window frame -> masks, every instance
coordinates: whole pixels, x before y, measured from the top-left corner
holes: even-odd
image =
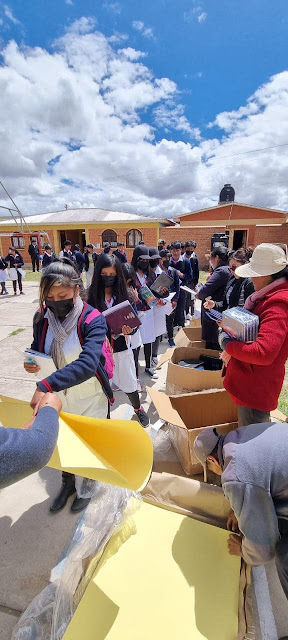
[[[141,231],[138,229],[134,229],[134,228],[127,231],[126,236],[126,248],[130,249],[134,249],[139,243],[143,239],[143,235]],[[130,237],[129,239],[130,234],[134,234],[132,236],[132,241],[130,244]]]
[[[18,235],[15,235],[11,236],[11,246],[15,249],[19,250],[20,249],[25,249],[25,240],[24,236]]]
[[[104,248],[104,243],[108,242],[111,246],[111,247],[115,248],[117,247],[118,237],[117,233],[115,230],[111,229],[107,229],[103,231],[101,235],[101,240],[102,248]],[[117,238],[116,239],[112,241],[108,239],[104,239],[104,235],[107,233],[116,234],[113,236]]]

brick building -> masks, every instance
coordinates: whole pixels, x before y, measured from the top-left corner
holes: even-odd
[[[201,268],[208,268],[206,255],[211,249],[211,238],[214,233],[224,233],[229,236],[229,247],[236,249],[242,246],[255,246],[262,242],[288,242],[287,212],[280,211],[232,202],[220,202],[218,206],[181,215],[174,219],[155,218],[144,215],[98,209],[74,209],[30,216],[26,219],[32,234],[25,235],[21,234],[12,220],[0,220],[0,253],[5,256],[11,243],[22,253],[25,263],[29,263],[28,246],[34,233],[42,233],[42,244],[50,241],[57,255],[66,239],[71,240],[72,244],[79,243],[82,249],[87,243],[93,243],[96,247],[96,251],[101,251],[104,242],[108,241],[114,246],[120,241],[124,242],[129,260],[134,248],[141,238],[147,246],[157,246],[159,238],[164,238],[169,245],[175,240],[185,241],[192,239],[197,241],[197,253]]]
[[[78,243],[82,250],[89,242],[95,245],[96,251],[101,252],[104,242],[110,242],[113,247],[117,247],[117,242],[123,241],[125,245],[128,259],[132,257],[133,250],[140,240],[144,241],[147,246],[157,246],[161,229],[174,223],[168,220],[155,218],[143,215],[99,209],[86,209],[82,208],[35,215],[26,217],[26,222],[29,226],[31,233],[27,233],[27,228],[23,229],[26,233],[21,233],[12,220],[0,220],[0,252],[2,256],[7,255],[10,244],[21,252],[25,263],[30,263],[28,248],[30,241],[36,234],[40,234],[42,247],[47,241],[51,244],[57,255],[63,246],[66,239],[71,240],[72,244]]]

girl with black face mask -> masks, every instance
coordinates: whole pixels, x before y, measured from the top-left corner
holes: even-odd
[[[35,315],[33,323],[33,338],[32,349],[51,356],[57,370],[47,378],[41,380],[41,370],[37,365],[24,362],[24,368],[30,373],[38,373],[39,380],[30,405],[35,409],[47,391],[59,392],[65,412],[99,418],[106,418],[108,414],[108,399],[112,400],[113,396],[107,375],[103,365],[102,347],[106,337],[107,324],[102,315],[95,317],[95,310],[82,300],[81,296],[84,292],[83,284],[76,267],[69,259],[64,258],[48,265],[42,275],[40,283],[40,309]],[[49,509],[54,512],[62,509],[70,496],[76,492],[74,475],[63,472],[61,490]],[[77,494],[70,510],[77,512],[86,507],[91,497],[78,497]],[[81,495],[88,495],[87,486],[91,487],[91,480],[82,479],[78,485],[81,489]]]
[[[153,309],[150,308],[145,301],[141,300],[141,293],[139,293],[139,301],[137,304],[137,310],[142,313],[142,325],[140,328],[141,339],[144,346],[145,368],[145,373],[149,376],[154,379],[158,378],[152,365],[152,345],[156,339]],[[138,292],[144,284],[149,287],[155,278],[155,274],[152,272],[150,264],[151,263],[151,259],[148,248],[144,245],[139,245],[134,250],[131,264],[132,264],[136,274],[136,285]],[[139,380],[139,360],[140,346],[134,352],[135,362],[137,377]]]
[[[136,308],[133,299],[128,293],[126,282],[123,273],[121,264],[117,257],[113,254],[101,254],[97,261],[89,292],[88,302],[101,312],[118,304],[127,300]],[[134,409],[136,415],[141,425],[146,428],[149,424],[149,419],[140,402],[135,365],[131,343],[131,334],[136,333],[127,326],[123,326],[121,335],[113,340],[109,328],[107,332],[108,337],[113,347],[114,367],[114,375],[112,381],[114,388],[123,391],[128,397]]]

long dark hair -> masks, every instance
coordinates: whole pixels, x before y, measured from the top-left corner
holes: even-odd
[[[114,254],[102,253],[98,258],[96,263],[92,280],[89,290],[88,299],[88,303],[100,311],[104,311],[107,307],[105,301],[105,288],[101,276],[102,269],[109,267],[115,267],[116,271],[116,282],[112,289],[112,294],[115,300],[115,303],[118,304],[128,299],[127,287],[120,261]]]
[[[121,265],[126,282],[127,284],[128,280],[132,282],[127,286],[131,286],[134,288],[138,287],[137,286],[136,275],[135,270],[132,264],[126,263],[122,263]]]

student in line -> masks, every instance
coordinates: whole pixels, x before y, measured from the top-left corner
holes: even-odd
[[[46,244],[44,248],[44,251],[42,261],[42,270],[52,263],[55,259],[55,255],[53,251],[52,246],[48,244]]]
[[[219,350],[218,333],[218,326],[216,322],[208,317],[204,308],[204,303],[207,299],[211,298],[213,301],[218,302],[223,300],[224,292],[229,279],[231,275],[229,268],[229,250],[225,247],[220,246],[212,249],[210,256],[209,263],[213,271],[209,278],[197,293],[197,297],[202,301],[201,315],[202,325],[202,338],[206,343],[206,349],[212,349]]]
[[[22,257],[19,252],[14,249],[13,247],[9,247],[9,254],[5,257],[5,261],[9,264],[10,270],[10,278],[12,278],[14,295],[17,296],[17,282],[19,289],[19,294],[24,295],[22,284],[22,267],[24,266],[24,262]]]
[[[151,259],[149,253],[148,247],[140,243],[134,250],[131,264],[135,270],[136,278],[136,285],[138,293],[139,301],[137,304],[137,311],[144,314],[141,319],[142,325],[140,329],[142,344],[144,345],[145,373],[149,376],[154,379],[158,378],[152,365],[152,344],[155,340],[155,327],[153,311],[145,301],[141,299],[141,293],[139,294],[142,286],[149,286],[150,282],[149,276],[150,262]],[[139,378],[139,357],[140,347],[134,351],[137,378]]]
[[[113,396],[106,371],[102,351],[106,336],[107,326],[104,317],[82,300],[83,282],[74,264],[65,258],[61,261],[54,262],[46,268],[41,278],[39,291],[40,309],[36,312],[33,322],[33,340],[31,348],[36,351],[50,355],[57,370],[46,378],[36,383],[36,390],[30,402],[35,411],[47,391],[59,393],[63,406],[63,411],[98,418],[107,418],[109,411],[108,400],[112,400]],[[50,510],[54,512],[60,510],[66,505],[68,498],[76,492],[74,475],[63,471],[62,476],[62,486],[59,494],[52,503]],[[85,508],[90,499],[76,496],[70,511],[77,512]],[[39,366],[25,362],[24,367],[27,372],[36,373],[40,371]]]
[[[132,265],[127,262],[122,264],[122,268],[128,291],[129,299],[136,307],[136,309],[140,302],[137,290],[136,276],[135,271]],[[131,334],[131,347],[133,352],[136,372],[137,380],[137,388],[139,393],[144,392],[139,376],[139,366],[137,358],[140,349],[142,344],[141,339],[141,334],[139,329],[135,333]]]
[[[213,300],[207,300],[204,304],[205,309],[215,309],[221,312],[236,306],[243,306],[248,296],[254,292],[254,286],[250,278],[241,278],[235,273],[237,268],[244,264],[248,263],[253,253],[253,248],[240,248],[229,257],[229,267],[231,274],[224,291],[223,298],[221,301],[216,302]]]
[[[171,254],[167,249],[162,249],[159,253],[160,256],[159,265],[162,271],[172,278],[173,280],[169,290],[169,293],[175,292],[175,295],[171,301],[173,309],[172,313],[166,316],[166,326],[168,338],[168,343],[170,347],[175,346],[173,331],[175,320],[176,311],[180,293],[180,284],[179,277],[177,269],[173,268],[170,264]]]
[[[113,253],[119,260],[120,262],[124,264],[127,263],[127,256],[125,250],[124,242],[117,242],[117,248]]]
[[[93,306],[101,312],[127,300],[134,306],[133,300],[129,299],[126,283],[121,265],[118,259],[114,254],[103,253],[98,258],[89,292],[88,301]],[[130,336],[133,330],[127,326],[123,326],[121,335],[114,339],[108,329],[108,337],[113,347],[115,368],[112,383],[127,395],[134,409],[136,415],[141,425],[146,428],[149,424],[149,419],[140,402],[135,366]]]
[[[86,276],[86,282],[87,288],[89,288],[91,283],[94,272],[94,269],[98,258],[98,254],[95,252],[94,245],[92,244],[88,244],[84,249],[85,268]]]
[[[6,282],[9,276],[8,275],[7,266],[8,268],[8,261],[6,261],[4,257],[0,256],[0,276],[1,290],[0,295],[8,295],[8,292],[6,286]]]
[[[76,261],[77,267],[80,274],[82,274],[85,264],[85,259],[83,254],[80,249],[80,245],[79,244],[75,244],[74,246],[74,250],[73,255]]]
[[[180,286],[183,285],[187,286],[187,284],[193,280],[193,275],[190,262],[185,256],[185,244],[178,242],[174,242],[171,247],[171,252],[172,256],[170,260],[170,265],[177,270],[180,282]],[[181,327],[185,326],[186,291],[180,290],[175,319],[175,324]]]
[[[190,240],[185,243],[185,256],[190,262],[193,277],[192,280],[187,282],[187,285],[193,292],[199,280],[199,267],[198,258],[195,252],[196,246],[197,246],[195,241]],[[190,320],[194,313],[194,309],[195,305],[194,298],[187,293],[186,300],[186,310],[185,308],[186,315],[186,319]]]

